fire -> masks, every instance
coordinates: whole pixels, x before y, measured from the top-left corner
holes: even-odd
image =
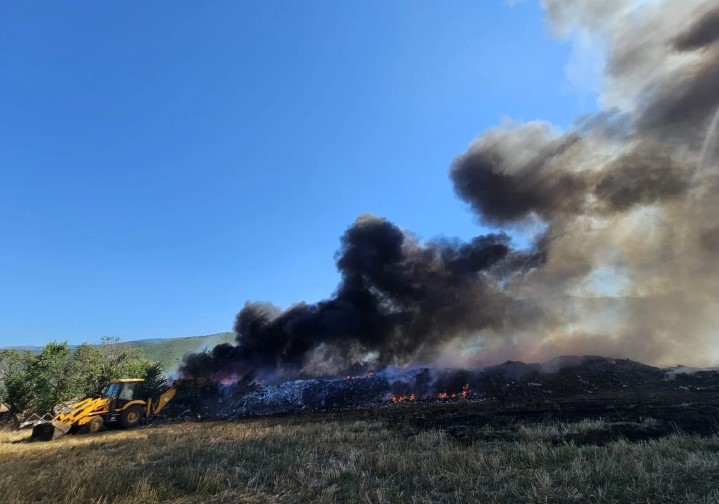
[[[432,396],[427,396],[426,399],[433,399],[431,398],[442,400],[464,398],[469,398],[469,383],[463,385],[460,392],[452,392],[442,391]],[[414,392],[409,394],[395,394],[390,397],[390,402],[394,403],[409,402],[413,402],[418,399]]]
[[[408,395],[404,394],[398,395],[392,395],[390,399],[391,402],[394,403],[404,402],[408,401],[412,402],[416,400],[416,394],[412,393]]]

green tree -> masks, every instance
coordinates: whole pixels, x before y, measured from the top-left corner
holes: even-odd
[[[106,383],[112,379],[136,377],[142,377],[134,374],[139,372],[138,363],[145,360],[143,350],[126,344],[120,343],[118,338],[110,337],[103,337],[98,348],[102,355],[101,359],[100,374],[101,382]]]
[[[147,393],[156,395],[165,380],[161,364],[144,359],[143,350],[120,343],[116,338],[104,338],[99,346],[83,344],[73,351],[66,343],[49,343],[37,354],[7,350],[0,352],[0,400],[7,403],[14,412],[31,412],[43,413],[52,409],[56,404],[79,396],[98,395],[110,380],[121,378],[145,378]]]
[[[0,398],[4,397],[4,394],[6,394],[5,383],[8,378],[20,372],[24,368],[23,355],[20,351],[13,349],[0,350]]]
[[[144,368],[141,376],[143,377],[145,381],[144,385],[147,395],[154,398],[160,395],[164,388],[164,384],[167,379],[164,373],[162,364],[158,362],[146,361],[144,365]]]
[[[156,387],[160,386],[155,382],[163,383],[165,379],[162,373],[162,367],[157,363],[147,360],[144,356],[142,349],[121,343],[117,338],[104,337],[99,346],[87,344],[80,345],[75,352],[74,357],[77,376],[85,393],[94,395],[101,393],[104,387],[113,379],[126,378],[149,378],[153,383],[146,383],[147,386]]]
[[[26,365],[26,353],[8,349],[0,351],[0,400],[9,406],[13,413],[18,413],[23,411],[29,406],[32,395],[32,386],[25,373]]]
[[[31,410],[38,412],[50,410],[55,404],[70,399],[81,392],[74,373],[72,357],[72,351],[66,342],[62,343],[52,342],[46,345],[39,354],[28,352],[22,353],[22,362],[14,372],[10,372],[5,381],[5,386],[8,392],[8,400],[15,411]]]
[[[103,379],[103,354],[98,346],[84,343],[77,347],[73,356],[76,378],[83,392],[88,395],[95,395],[101,392],[106,383]]]

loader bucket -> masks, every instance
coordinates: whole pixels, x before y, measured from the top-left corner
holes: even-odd
[[[31,441],[48,441],[59,438],[64,435],[70,430],[71,426],[63,422],[57,421],[53,421],[49,422],[42,422],[35,425],[32,432]]]

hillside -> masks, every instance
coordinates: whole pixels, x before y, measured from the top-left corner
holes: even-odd
[[[175,371],[181,362],[183,357],[186,353],[199,351],[206,347],[210,349],[216,345],[221,343],[234,341],[235,336],[234,333],[228,332],[209,335],[178,338],[137,340],[125,342],[126,344],[137,347],[142,348],[146,357],[150,360],[156,361],[162,363],[166,374],[170,374]]]
[[[234,341],[235,334],[230,332],[207,335],[175,338],[157,338],[125,341],[121,343],[142,349],[147,359],[162,363],[166,374],[172,374],[177,368],[181,362],[184,354],[199,351],[206,347],[210,349],[221,343]],[[40,352],[43,346],[21,346],[7,347],[23,351]]]

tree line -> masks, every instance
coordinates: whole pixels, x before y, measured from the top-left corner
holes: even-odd
[[[13,413],[44,413],[51,410],[56,404],[75,398],[99,394],[110,380],[121,378],[144,378],[146,390],[151,394],[159,392],[165,379],[161,364],[145,359],[143,349],[120,343],[118,338],[103,338],[100,345],[82,344],[73,349],[65,342],[50,342],[39,353],[7,349],[0,351],[0,400],[8,406]]]

